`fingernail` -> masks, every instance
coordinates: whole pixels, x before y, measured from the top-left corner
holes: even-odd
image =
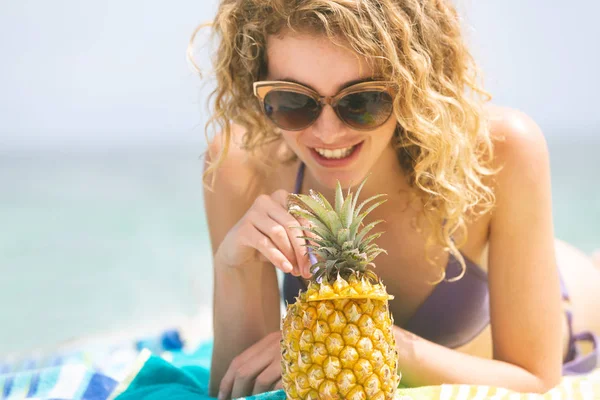
[[[293,271],[293,267],[291,263],[287,261],[286,260],[283,264],[284,268],[286,268],[286,270],[290,272]]]
[[[225,400],[225,397],[223,393],[221,392],[219,392],[218,395],[218,400]]]

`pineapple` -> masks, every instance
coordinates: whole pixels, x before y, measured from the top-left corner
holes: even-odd
[[[357,200],[364,180],[354,195],[349,191],[344,200],[340,182],[337,183],[334,207],[329,203],[322,194],[311,191],[309,195],[291,194],[288,200],[288,209],[291,214],[309,221],[312,226],[299,228],[311,233],[313,237],[301,236],[307,240],[307,246],[320,260],[311,267],[312,276],[306,291],[299,294],[294,304],[288,305],[282,328],[282,382],[288,399],[392,399],[400,379],[397,370],[398,356],[392,331],[393,320],[388,308],[388,300],[392,299],[374,272],[366,267],[373,266],[373,258],[385,251],[372,242],[382,233],[367,235],[381,220],[373,222],[361,228],[365,216],[386,200],[375,201],[384,195],[373,196],[357,206]],[[371,203],[366,211],[360,212]]]

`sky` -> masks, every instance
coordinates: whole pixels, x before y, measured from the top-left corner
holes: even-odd
[[[28,0],[10,1],[0,1],[0,147],[16,145],[20,146],[85,145],[133,143],[198,143],[204,141],[203,127],[207,116],[205,105],[206,89],[201,90],[203,82],[192,70],[185,55],[189,38],[196,26],[211,19],[216,9],[216,0],[174,0],[170,1],[142,0],[87,2],[71,0]],[[600,76],[600,45],[599,2],[591,0],[575,0],[568,2],[541,0],[458,0],[458,7],[465,20],[465,35],[484,73],[486,88],[493,94],[495,103],[520,109],[532,116],[549,136],[584,138],[596,137],[600,127]],[[205,48],[197,51],[197,62],[209,66],[209,54]]]

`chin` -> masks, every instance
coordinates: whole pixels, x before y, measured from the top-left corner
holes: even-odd
[[[343,189],[357,186],[367,175],[368,171],[364,171],[361,169],[356,168],[351,170],[334,170],[328,171],[318,166],[312,171],[315,178],[319,183],[319,184],[332,190],[336,189],[337,182],[339,181]]]

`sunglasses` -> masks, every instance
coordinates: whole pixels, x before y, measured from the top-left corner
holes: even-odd
[[[318,118],[326,104],[330,105],[343,123],[355,130],[373,130],[384,124],[392,114],[394,92],[392,82],[382,81],[363,82],[345,88],[333,96],[322,96],[312,89],[300,84],[284,81],[260,81],[253,83],[254,95],[260,100],[262,113],[278,127],[285,130],[296,131],[304,129],[312,125]]]

